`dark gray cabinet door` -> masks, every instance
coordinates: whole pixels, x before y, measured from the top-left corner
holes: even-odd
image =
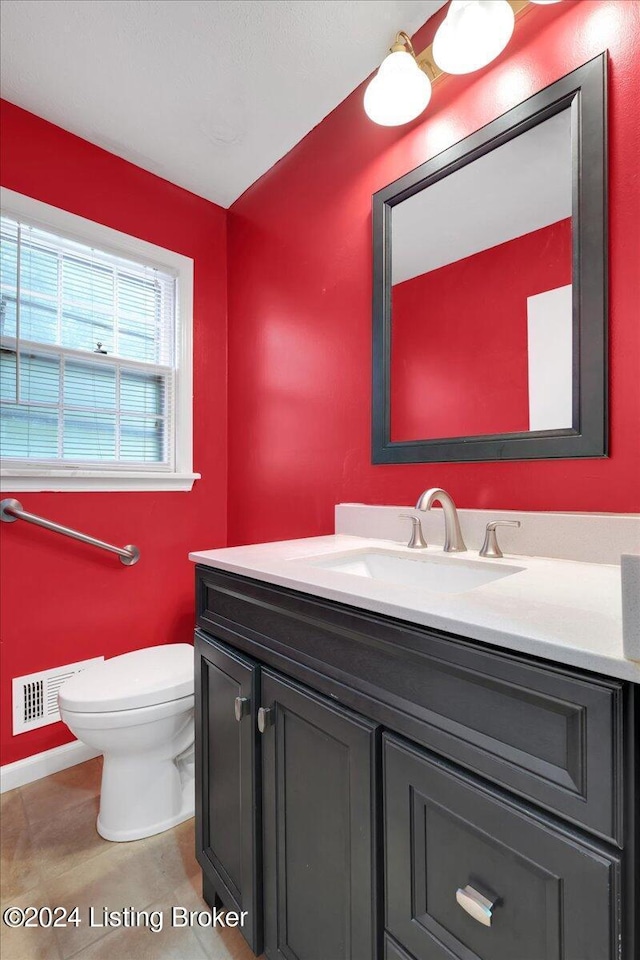
[[[271,960],[374,960],[378,956],[375,824],[376,725],[272,673],[263,670],[261,702],[265,710],[262,742],[263,770],[265,952]]]
[[[256,954],[260,953],[262,948],[260,793],[259,741],[256,724],[257,698],[259,694],[259,669],[253,661],[196,631],[195,640],[196,666],[195,677],[196,733],[196,853],[203,872],[205,897],[212,906],[217,898],[229,909],[248,912],[240,931]]]
[[[611,960],[618,955],[619,859],[594,842],[590,843],[541,820],[522,807],[392,736],[384,735],[385,872],[386,928],[417,960],[597,960]],[[495,906],[474,905],[478,893]]]
[[[387,934],[384,935],[384,960],[416,960],[412,957],[406,952]]]

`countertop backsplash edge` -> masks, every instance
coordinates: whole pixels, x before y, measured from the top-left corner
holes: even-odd
[[[620,564],[621,554],[640,554],[640,514],[555,513],[530,511],[459,509],[458,513],[463,535],[469,549],[478,551],[482,543],[487,523],[492,520],[520,520],[520,528],[503,527],[498,530],[500,545],[505,554],[579,561],[589,563]],[[335,506],[335,534],[392,540],[398,542],[407,541],[410,534],[410,522],[401,518],[402,514],[420,515],[424,535],[428,543],[441,546],[444,541],[444,522],[440,509],[423,513],[410,506],[369,505],[357,503],[340,503]]]

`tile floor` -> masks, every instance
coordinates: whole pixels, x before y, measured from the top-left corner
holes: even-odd
[[[7,906],[78,907],[81,925],[55,929],[10,929],[0,920],[0,954],[3,960],[206,960],[255,960],[238,930],[215,930],[199,927],[172,927],[170,921],[172,906],[201,911],[208,909],[201,897],[201,876],[194,852],[194,823],[193,819],[158,836],[131,843],[112,843],[101,839],[95,830],[102,760],[98,758],[1,795],[0,817],[1,858],[0,897],[3,913]],[[89,907],[93,907],[96,918],[101,918],[103,907],[121,913],[124,908],[162,911],[164,929],[156,934],[146,927],[112,929],[89,925]]]

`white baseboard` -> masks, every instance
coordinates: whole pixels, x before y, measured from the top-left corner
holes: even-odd
[[[93,758],[100,755],[100,752],[76,740],[66,744],[0,767],[0,794],[14,789]]]

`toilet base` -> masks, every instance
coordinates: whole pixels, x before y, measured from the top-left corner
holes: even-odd
[[[174,759],[161,757],[148,750],[140,754],[104,754],[99,814],[96,826],[100,836],[112,842],[130,842],[158,834],[194,816],[195,808],[195,779],[192,717],[188,719],[181,734],[186,748]],[[175,737],[171,746],[177,746]]]
[[[195,809],[193,695],[184,698],[128,710],[105,712],[77,712],[61,709],[61,716],[78,739],[104,752],[97,831],[104,839],[115,842],[129,842],[156,835],[192,817]]]
[[[183,807],[178,814],[165,820],[138,829],[120,830],[114,830],[104,826],[101,822],[100,814],[97,819],[96,828],[100,836],[109,841],[118,842],[127,842],[147,838],[163,832],[193,817],[195,813],[195,790],[192,782],[190,798],[184,797]]]

